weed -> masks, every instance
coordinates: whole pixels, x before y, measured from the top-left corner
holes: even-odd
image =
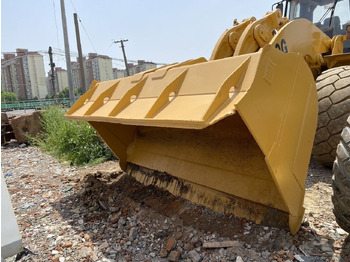
[[[31,137],[30,140],[31,143],[38,146],[48,153],[53,155],[62,160],[70,161],[73,165],[87,165],[100,163],[109,159],[113,158],[113,154],[103,141],[102,142],[97,133],[87,122],[81,121],[68,120],[64,118],[65,109],[59,106],[53,106],[42,111],[41,124],[42,124],[43,132],[35,138]]]

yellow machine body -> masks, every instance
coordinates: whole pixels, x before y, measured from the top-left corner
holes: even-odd
[[[287,223],[293,234],[299,229],[304,213],[303,202],[305,190],[304,185],[317,122],[317,96],[313,73],[320,62],[319,54],[332,48],[330,39],[306,20],[288,21],[281,17],[279,11],[268,13],[262,20],[248,19],[236,30],[226,31],[219,40],[209,61],[201,58],[144,72],[125,78],[102,82],[93,82],[90,88],[72,107],[65,116],[69,119],[84,120],[89,122],[118,157],[122,168],[144,184],[153,184],[166,189],[176,195],[180,195],[196,203],[205,205],[215,210],[229,213],[261,223],[282,226]],[[254,32],[261,34],[256,27],[266,33],[273,27],[278,32],[257,42],[258,37],[251,37]],[[301,42],[289,38],[298,27]],[[290,51],[278,50],[277,44],[283,44],[283,38]],[[307,31],[304,35],[300,31],[300,25]]]

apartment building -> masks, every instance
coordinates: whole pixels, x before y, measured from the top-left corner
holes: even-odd
[[[80,64],[79,62],[71,62],[72,74],[72,80],[74,89],[76,89],[80,91],[84,91],[83,84],[81,80]],[[89,80],[87,76],[86,63],[86,57],[83,57],[83,61],[84,71],[86,91],[89,89],[91,81],[89,83]],[[78,57],[77,60],[78,61]]]
[[[144,60],[137,60],[137,64],[135,65],[132,63],[128,63],[128,67],[130,75],[136,74],[141,72],[156,68],[157,68],[157,64],[156,64],[152,62],[147,62]],[[127,73],[125,69],[123,70],[115,68],[113,68],[113,78],[115,79],[122,78],[127,76]]]
[[[89,53],[85,63],[86,69],[87,86],[91,86],[90,85],[93,80],[102,81],[111,80],[113,79],[112,60],[110,57],[103,55],[99,55],[95,53]]]
[[[131,75],[145,71],[152,69],[157,68],[157,65],[155,63],[151,62],[147,62],[144,60],[137,60],[137,64],[136,65],[132,64],[128,64],[129,70],[130,75]]]
[[[62,67],[57,67],[55,68],[56,80],[56,87],[58,91],[59,92],[63,90],[64,88],[69,87],[68,80],[68,75],[67,70],[60,68]]]
[[[113,68],[113,78],[115,79],[122,78],[126,76],[126,71],[124,70],[119,69],[115,68]]]
[[[1,87],[4,91],[16,93],[19,99],[26,99],[43,98],[47,95],[47,91],[45,74],[43,56],[36,52],[29,52],[28,49],[21,49],[17,48],[15,53],[4,54],[2,60],[2,68]]]
[[[60,67],[56,67],[54,72],[55,90],[56,93],[60,92],[65,88],[69,86],[68,81],[68,75],[67,70],[64,69]],[[51,70],[48,74],[47,81],[47,85],[48,93],[51,94],[53,93],[52,81],[51,78]]]

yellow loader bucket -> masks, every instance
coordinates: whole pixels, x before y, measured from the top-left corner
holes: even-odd
[[[90,90],[81,97],[66,114],[67,119],[85,120],[89,122],[118,157],[122,168],[138,180],[146,184],[154,184],[192,201],[209,207],[216,211],[226,212],[261,223],[277,226],[283,226],[289,223],[290,231],[294,233],[299,229],[304,212],[303,204],[305,180],[317,121],[317,95],[313,76],[302,55],[295,53],[286,54],[266,44],[259,52],[217,60],[207,61],[202,58],[141,73],[121,79],[92,83]]]

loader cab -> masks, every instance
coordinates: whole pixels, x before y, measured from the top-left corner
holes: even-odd
[[[336,35],[345,35],[350,33],[350,0],[287,0],[285,8],[285,16],[289,16],[289,19],[292,20],[303,18],[307,19],[312,22],[331,38]],[[350,38],[344,42],[344,52],[349,53],[350,51]]]

